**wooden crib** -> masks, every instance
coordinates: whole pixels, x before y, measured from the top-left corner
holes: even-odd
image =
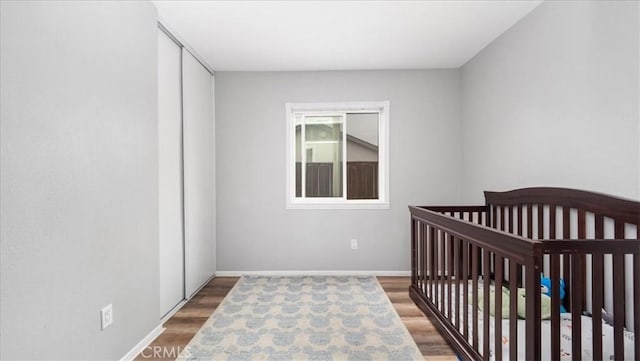
[[[585,348],[590,350],[586,358],[603,359],[603,351],[613,353],[615,359],[640,359],[640,246],[638,226],[640,222],[640,203],[597,193],[561,188],[528,188],[504,192],[485,192],[485,206],[411,206],[411,261],[412,274],[410,296],[419,308],[429,317],[462,359],[517,359],[538,360],[542,358],[557,360],[562,358],[581,359]],[[548,321],[541,320],[541,275],[551,279],[551,315]],[[561,351],[561,316],[561,304],[570,314],[571,349]],[[495,297],[495,318],[489,315],[491,287],[495,290],[508,289],[508,318],[502,321],[502,297]],[[523,288],[526,295],[526,318],[517,320],[517,288]],[[611,328],[613,350],[603,342],[603,327]],[[583,328],[584,314],[588,314],[592,330],[586,336]],[[613,325],[603,324],[603,310],[613,314]],[[560,278],[565,282],[566,298],[560,299]],[[518,330],[518,322],[524,323],[524,332]],[[505,339],[511,340],[503,351]],[[545,347],[550,349],[547,355],[542,354]],[[479,292],[484,300],[478,305]],[[543,322],[547,333],[542,335]]]

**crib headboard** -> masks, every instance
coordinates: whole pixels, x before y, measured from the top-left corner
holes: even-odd
[[[596,228],[603,228],[604,217],[609,218],[615,222],[617,228],[624,228],[624,223],[638,226],[640,222],[640,202],[625,199],[609,195],[587,191],[564,188],[540,187],[526,188],[503,192],[484,191],[486,205],[492,208],[500,206],[505,207],[510,206],[517,209],[522,213],[524,209],[529,210],[529,214],[533,213],[532,206],[540,205],[561,207],[563,212],[563,224],[571,209],[575,209],[578,213],[578,223],[584,217],[584,213],[590,212],[596,216]],[[536,207],[539,216],[542,212],[541,208]],[[577,227],[579,232],[584,227]],[[492,222],[499,221],[492,218]],[[625,238],[621,233],[621,237],[615,238]],[[543,237],[535,237],[541,239]]]
[[[640,202],[588,191],[563,188],[537,187],[501,192],[484,191],[488,217],[488,225],[494,228],[529,238],[548,241],[573,239],[588,240],[640,239],[638,228],[640,221]],[[561,276],[564,280],[567,288],[579,292],[567,292],[565,303],[567,308],[571,308],[572,298],[579,297],[581,308],[588,312],[600,313],[600,309],[615,309],[614,303],[618,303],[617,307],[625,307],[620,300],[613,300],[613,287],[623,287],[633,291],[632,277],[614,278],[613,274],[637,273],[637,261],[621,256],[617,259],[603,251],[574,261],[568,254],[561,256]],[[580,284],[571,284],[573,267],[570,265],[573,261],[579,262]],[[593,304],[591,294],[595,289],[602,293],[602,303]],[[543,272],[547,277],[551,273],[549,256],[544,256]],[[612,241],[605,244],[610,249],[614,249],[620,245]],[[632,324],[632,313],[627,311],[626,325]],[[632,305],[626,304],[629,311]]]

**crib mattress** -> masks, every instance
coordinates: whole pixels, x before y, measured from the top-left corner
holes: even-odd
[[[572,354],[572,315],[569,313],[562,313],[560,319],[560,355],[562,360],[571,360],[575,358]],[[581,316],[582,341],[582,353],[581,358],[584,360],[593,360],[592,341],[592,318],[587,316]],[[613,341],[613,327],[607,324],[603,323],[602,329],[603,333],[602,343],[603,355],[603,360],[607,360],[620,359],[613,357],[614,342]],[[551,320],[543,320],[541,326],[542,341],[541,350],[541,358],[546,360],[551,359]],[[509,319],[502,319],[502,356],[503,360],[508,360],[510,344],[513,340],[509,336]],[[525,346],[526,332],[525,328],[526,320],[519,319],[517,322],[518,336],[518,359],[526,359],[525,354]],[[630,332],[625,332],[624,336],[625,360],[635,360],[633,352],[634,335]],[[495,323],[494,318],[490,317],[489,338],[490,336],[490,359],[495,360],[495,329],[494,331]],[[483,334],[480,330],[484,327],[482,318],[479,318],[478,332],[479,334],[479,344],[483,345]]]
[[[570,360],[574,359],[572,352],[572,313],[562,313],[560,317],[560,352],[562,360]],[[581,315],[582,343],[582,360],[593,360],[592,339],[593,332],[592,317]],[[602,360],[621,359],[613,357],[614,344],[613,327],[603,322],[602,327],[602,347],[603,351]],[[541,325],[542,344],[541,349],[541,359],[546,360],[551,359],[551,320],[542,320]],[[526,321],[522,319],[517,320],[517,335],[518,359],[525,359]],[[509,351],[512,340],[509,334],[510,319],[502,319],[502,360],[509,360]],[[624,330],[624,349],[625,355],[624,360],[635,360],[634,347],[635,335],[631,332]],[[495,317],[490,316],[489,325],[490,359],[495,361]],[[483,312],[478,310],[478,342],[481,355],[483,351],[483,331],[484,327]],[[468,341],[471,345],[473,334],[471,321],[474,310],[470,304],[468,311],[469,328],[468,333],[469,337]],[[440,301],[440,309],[447,310],[447,296],[445,291],[445,299]],[[464,301],[461,294],[459,305]],[[452,298],[452,309],[456,303]],[[461,315],[464,309],[460,307]],[[482,288],[478,291],[482,293]]]

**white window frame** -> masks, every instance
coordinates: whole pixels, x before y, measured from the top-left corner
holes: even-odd
[[[285,103],[286,115],[286,209],[389,209],[389,123],[390,101],[374,101],[372,102],[341,102],[319,103]],[[343,154],[343,194],[342,198],[330,197],[320,197],[300,198],[296,197],[295,164],[295,137],[296,115],[334,115],[346,113],[378,113],[378,135],[379,139],[378,150],[378,199],[346,199],[347,194],[346,165],[346,131],[343,132],[344,149]],[[301,172],[301,181],[305,182],[305,171]],[[306,156],[306,150],[301,153],[303,161]],[[301,127],[303,132],[305,127]]]

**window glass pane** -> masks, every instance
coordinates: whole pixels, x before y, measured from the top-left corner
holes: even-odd
[[[309,116],[305,118],[305,147],[306,157],[305,190],[305,197],[343,197],[343,171],[342,167],[343,163],[343,116]]]
[[[342,117],[306,117],[306,127],[305,129],[307,142],[326,141],[338,141],[342,139]],[[317,123],[313,121],[317,119],[324,120],[324,123]]]
[[[347,199],[378,199],[378,178],[379,174],[378,169],[379,161],[379,128],[378,130],[379,117],[379,113],[349,113],[346,118],[347,128]]]
[[[302,197],[302,190],[301,167],[302,157],[301,153],[302,145],[302,137],[301,132],[302,126],[299,124],[295,126],[295,187],[295,191],[296,197]]]

